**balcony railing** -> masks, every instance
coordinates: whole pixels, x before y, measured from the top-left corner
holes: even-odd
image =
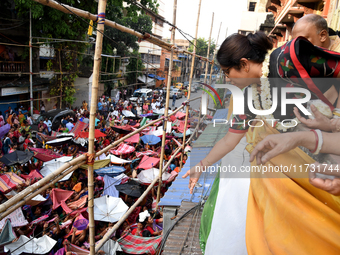
[[[0,72],[24,72],[25,70],[25,62],[19,61],[0,61]]]

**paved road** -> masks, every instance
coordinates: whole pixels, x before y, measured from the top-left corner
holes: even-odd
[[[197,99],[199,100],[197,100],[190,102],[190,106],[192,109],[196,109],[199,110],[200,108],[201,100]],[[196,93],[191,92],[191,99],[198,98],[196,97],[201,97],[203,91],[198,89]],[[182,98],[176,100],[175,105],[175,107],[179,107],[181,106],[183,102],[187,100],[187,98],[183,96]],[[210,97],[208,107],[211,108],[215,108],[213,100]],[[173,108],[172,105],[173,101],[171,98],[169,104],[171,108]]]

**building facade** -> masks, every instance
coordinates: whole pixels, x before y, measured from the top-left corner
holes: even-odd
[[[293,26],[297,20],[305,15],[310,14],[317,14],[323,16],[327,21],[330,27],[336,30],[340,29],[339,28],[339,0],[268,0],[266,6],[267,10],[273,13],[274,17],[274,27],[271,32],[271,34],[276,40],[276,46],[280,46],[282,45],[291,39],[291,33]]]

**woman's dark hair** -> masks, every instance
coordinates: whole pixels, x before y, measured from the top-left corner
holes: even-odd
[[[253,61],[257,63],[261,63],[263,62],[268,51],[272,49],[273,47],[272,43],[270,38],[266,36],[263,32],[257,32],[254,34],[250,33],[246,36],[241,34],[234,34],[228,37],[222,44],[217,54],[217,59],[221,66],[226,67],[233,67],[238,70],[241,68],[241,58],[245,58]]]
[[[142,236],[145,237],[151,237],[151,232],[149,230],[145,230],[142,232]]]

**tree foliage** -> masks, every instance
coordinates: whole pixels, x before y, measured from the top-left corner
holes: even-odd
[[[32,0],[14,0],[18,16],[27,20],[29,17],[29,11],[31,8],[32,16],[32,30],[33,36],[77,40],[86,40],[89,20],[83,20],[79,17],[56,10],[38,3]],[[74,87],[74,80],[78,77],[79,73],[78,68],[84,59],[82,53],[89,48],[90,44],[83,43],[64,42],[60,43],[54,43],[53,46],[56,50],[56,58],[53,64],[53,70],[70,73],[57,76],[55,86],[51,86],[51,95],[58,95],[62,92],[64,102],[72,104],[75,99],[73,95],[76,91]],[[152,28],[152,22],[148,16],[136,6],[131,3],[135,0],[107,0],[106,19],[112,20],[116,22],[140,32],[151,32]],[[137,37],[124,33],[109,27],[105,27],[105,34],[113,40],[104,37],[103,46],[103,53],[112,55],[115,48],[118,54],[124,56],[129,54],[129,47],[134,51],[138,50]],[[97,13],[97,2],[93,0],[56,0],[59,2],[93,13]],[[158,6],[157,0],[142,0],[139,2],[151,10],[156,11]],[[93,60],[86,58],[87,62],[93,62]]]
[[[204,38],[199,38],[197,39],[196,50],[196,54],[200,56],[206,57],[207,55],[209,40],[207,40]],[[213,54],[214,51],[216,46],[214,40],[211,41],[210,51],[210,55]],[[188,51],[193,52],[193,48],[194,48],[193,44],[190,44]],[[193,41],[192,43],[194,43]]]

